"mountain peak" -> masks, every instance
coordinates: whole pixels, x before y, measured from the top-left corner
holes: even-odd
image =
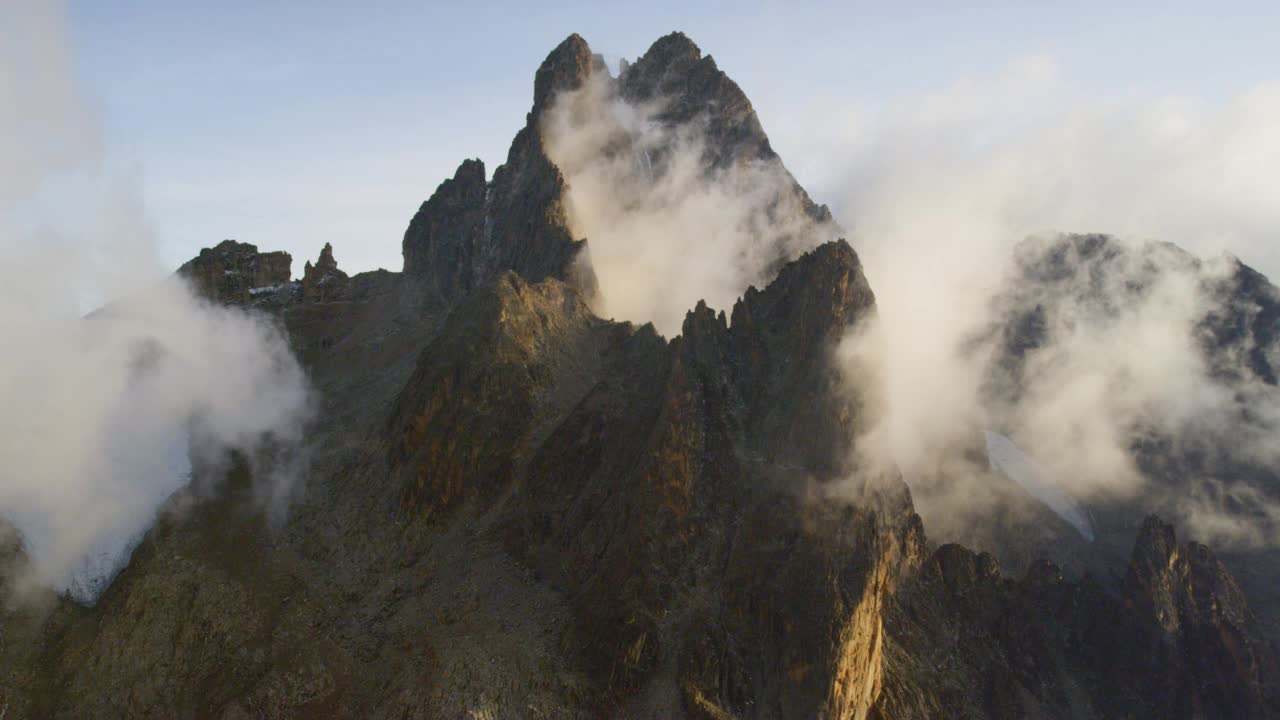
[[[404,271],[406,275],[425,279],[431,290],[444,295],[453,295],[471,289],[470,266],[471,252],[484,221],[484,202],[487,191],[484,163],[478,159],[467,159],[462,162],[452,178],[444,180],[421,206],[411,221],[403,239]]]
[[[322,249],[316,264],[317,268],[325,270],[337,270],[337,263],[334,257],[332,245],[326,242]]]
[[[598,56],[593,55],[587,42],[577,33],[573,33],[550,52],[535,74],[533,114],[538,115],[551,101],[557,93],[578,88],[593,71],[604,67],[603,60]]]
[[[302,298],[309,302],[320,302],[344,299],[348,293],[349,279],[347,274],[339,269],[330,243],[325,243],[315,264],[308,261],[305,266],[302,282]]]
[[[681,71],[691,66],[702,58],[702,51],[687,35],[679,31],[674,31],[655,41],[641,58],[636,61],[635,65],[648,65]]]
[[[668,125],[682,125],[699,120],[705,121],[710,159],[714,167],[723,167],[741,159],[771,159],[776,157],[750,102],[741,88],[720,69],[709,55],[704,56],[696,44],[681,32],[673,32],[655,42],[643,56],[625,68],[619,78],[621,96],[629,102],[637,104],[657,102],[663,106],[657,118]]]

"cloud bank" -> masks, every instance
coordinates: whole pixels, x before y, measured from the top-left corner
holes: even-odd
[[[1280,468],[1272,440],[1279,401],[1273,389],[1248,376],[1228,383],[1214,376],[1200,350],[1200,321],[1224,308],[1206,286],[1222,280],[1233,264],[1219,253],[1228,248],[1265,269],[1280,266],[1274,238],[1280,227],[1280,208],[1268,196],[1280,183],[1280,85],[1263,85],[1215,107],[1181,97],[1110,103],[1071,96],[1053,62],[1037,58],[1014,64],[1003,77],[982,79],[872,110],[855,104],[821,107],[821,116],[842,118],[834,127],[815,118],[813,135],[829,159],[825,179],[837,217],[848,226],[878,298],[886,371],[892,456],[915,486],[917,503],[933,526],[976,523],[997,499],[978,486],[989,480],[945,459],[973,446],[974,429],[990,427],[1009,434],[1075,497],[1101,508],[1113,499],[1137,496],[1188,524],[1196,538],[1229,545],[1276,544],[1280,537],[1274,522],[1277,500],[1230,481],[1231,492],[1198,492],[1224,481],[1209,476],[1188,478],[1194,496],[1166,497],[1134,458],[1133,438],[1157,434],[1197,441],[1203,451],[1243,456]],[[992,391],[1004,371],[996,329],[1037,308],[1039,344],[1019,367],[1017,396]],[[1119,236],[1109,247],[1123,249],[1102,259],[1064,258],[1077,271],[1044,277],[1046,254],[1059,244],[1056,233],[1095,231]],[[1257,512],[1237,513],[1223,496],[1250,492]],[[1208,258],[1207,263],[1150,240],[1171,241]]]
[[[23,580],[51,586],[83,602],[92,602],[124,563],[163,502],[191,479],[191,459],[215,461],[231,449],[253,453],[269,443],[282,461],[258,468],[259,494],[268,505],[278,508],[291,492],[298,469],[287,449],[298,447],[310,405],[306,379],[281,333],[274,326],[238,310],[214,307],[196,298],[185,284],[161,269],[133,181],[113,166],[92,108],[84,104],[60,7],[35,3],[8,3],[0,7],[0,332],[6,350],[0,356],[0,516],[18,529],[34,572]]]

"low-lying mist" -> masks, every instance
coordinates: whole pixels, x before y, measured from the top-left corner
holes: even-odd
[[[91,604],[122,565],[167,498],[190,481],[193,461],[216,461],[230,450],[254,451],[269,442],[282,460],[255,473],[263,508],[283,509],[299,471],[297,450],[310,405],[307,381],[281,333],[270,324],[239,310],[215,307],[195,297],[187,285],[161,267],[134,181],[105,149],[100,126],[79,87],[64,18],[56,6],[37,3],[10,3],[0,6],[0,338],[0,517],[16,527],[32,566],[23,581],[51,587]]]

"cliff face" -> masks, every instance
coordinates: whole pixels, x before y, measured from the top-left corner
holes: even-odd
[[[1199,718],[1275,717],[1280,711],[1280,680],[1274,650],[1261,636],[1254,619],[1229,573],[1206,547],[1193,543],[1178,547],[1171,527],[1150,516],[1144,523],[1134,547],[1122,593],[1113,595],[1088,574],[1079,581],[1065,580],[1057,566],[1045,561],[1035,562],[1021,580],[1004,578],[991,555],[974,553],[954,544],[940,547],[911,582],[895,598],[887,618],[886,687],[879,711],[884,718],[965,717],[1121,718],[1126,717]]]
[[[643,716],[689,712],[743,714],[763,707],[795,717],[864,714],[876,696],[880,641],[879,610],[891,577],[891,548],[903,544],[910,511],[904,487],[885,482],[899,504],[891,517],[821,498],[821,485],[842,476],[858,416],[854,399],[838,400],[830,357],[846,326],[874,307],[856,257],[844,242],[822,246],[789,267],[774,285],[750,293],[733,309],[733,325],[702,304],[688,314],[682,336],[668,345],[649,328],[606,323],[591,316],[576,291],[555,280],[532,285],[512,274],[470,297],[426,350],[391,415],[388,461],[406,512],[426,523],[447,524],[463,512],[480,516],[509,553],[569,600],[563,647],[565,657],[588,681],[593,704],[623,708]]]
[[[200,254],[180,267],[177,273],[188,279],[199,294],[215,302],[244,305],[250,303],[258,293],[275,291],[290,283],[291,256],[284,252],[259,253],[255,245],[226,240],[213,248],[202,250]]]
[[[603,71],[603,65],[579,36],[573,34],[551,53],[536,73],[533,109],[512,143],[506,163],[498,168],[490,182],[486,182],[484,164],[478,160],[463,161],[453,178],[444,182],[413,218],[403,239],[404,275],[421,283],[432,294],[449,301],[470,290],[490,284],[509,269],[534,282],[550,277],[569,279],[587,291],[593,290],[595,281],[588,271],[573,273],[573,262],[583,244],[571,235],[564,209],[565,182],[560,172],[546,157],[539,130],[542,115],[556,93],[579,87],[592,72]]]
[[[490,182],[478,160],[465,162],[418,211],[405,234],[405,273],[342,274],[328,245],[295,288],[272,255],[225,243],[182,267],[199,291],[216,301],[245,305],[282,323],[321,397],[304,492],[282,523],[262,513],[244,462],[199,468],[196,483],[176,497],[94,609],[49,597],[0,614],[0,704],[16,717],[475,717],[498,718],[1220,717],[1276,715],[1275,660],[1226,568],[1201,546],[1177,547],[1166,525],[1147,523],[1122,593],[1037,563],[1024,581],[1002,579],[994,561],[954,545],[931,551],[900,476],[858,463],[858,441],[879,409],[833,360],[842,337],[876,310],[858,255],[843,241],[822,243],[720,313],[701,302],[688,312],[678,338],[595,317],[588,306],[593,281],[582,270],[563,214],[564,179],[543,153],[537,123],[556,93],[577,87],[601,65],[581,38],[573,35],[552,52],[535,76],[534,109]],[[719,163],[773,155],[745,96],[687,38],[665,37],[618,79],[625,94],[670,97],[670,122],[707,112]],[[21,557],[0,544],[0,565]],[[254,280],[230,285],[231,271]]]
[[[699,47],[683,33],[674,32],[657,40],[644,55],[631,64],[623,63],[617,82],[617,93],[628,102],[636,105],[653,104],[660,108],[654,119],[670,128],[697,126],[706,144],[707,162],[712,171],[746,163],[754,162],[775,165],[780,173],[789,180],[798,205],[805,214],[817,223],[831,223],[832,218],[828,207],[813,202],[807,193],[787,172],[771,145],[750,101],[740,87],[719,68],[711,55],[704,55]]]

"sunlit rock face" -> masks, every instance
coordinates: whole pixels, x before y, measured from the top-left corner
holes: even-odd
[[[339,268],[333,254],[332,246],[326,242],[315,265],[308,261],[305,266],[302,281],[302,295],[305,302],[328,302],[346,300],[349,290],[349,276]]]

